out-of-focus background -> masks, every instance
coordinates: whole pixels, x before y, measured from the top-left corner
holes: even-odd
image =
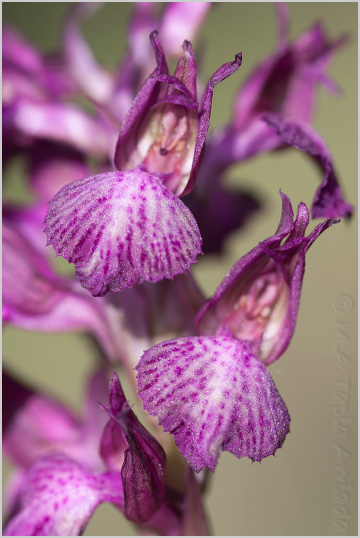
[[[269,369],[291,415],[291,430],[282,449],[259,464],[223,452],[205,500],[214,535],[357,535],[357,305],[357,212],[350,222],[343,221],[324,233],[309,251],[296,332],[289,348]],[[344,91],[339,97],[330,96],[321,86],[317,91],[318,105],[315,126],[330,148],[347,200],[357,206],[357,117],[357,66],[357,2],[319,3],[290,3],[292,39],[318,21],[323,22],[330,38],[349,33],[349,43],[336,54],[330,73]],[[321,177],[311,161],[300,151],[290,149],[235,166],[229,171],[227,180],[232,187],[254,193],[262,202],[262,210],[254,214],[245,228],[231,234],[222,257],[211,256],[200,258],[193,271],[201,288],[210,296],[236,260],[266,237],[273,234],[278,224],[281,208],[279,188],[290,197],[295,208],[300,201],[310,204]],[[258,61],[276,46],[277,32],[274,4],[269,3],[227,2],[215,4],[196,40],[197,50],[201,51],[200,71],[204,81],[222,64],[233,59],[236,52],[243,51],[243,63],[239,72],[215,88],[211,125],[212,129],[229,120],[233,95]],[[48,391],[77,409],[81,408],[82,382],[93,361],[91,350],[86,340],[77,334],[61,335],[37,334],[6,327],[3,336],[4,364],[23,378]],[[3,7],[3,23],[8,23],[22,31],[25,37],[45,51],[54,51],[60,44],[62,26],[68,3],[18,3],[4,2]],[[84,24],[84,31],[100,62],[113,68],[126,49],[126,35],[132,5],[128,3],[110,3]],[[109,505],[98,507],[84,535],[136,535],[131,524]],[[21,163],[15,163],[10,173],[12,184],[6,196],[21,196]],[[338,496],[336,487],[343,475],[349,485],[344,496]],[[339,428],[339,414],[344,427]],[[4,478],[9,473],[5,463]],[[310,223],[310,230],[318,221]]]

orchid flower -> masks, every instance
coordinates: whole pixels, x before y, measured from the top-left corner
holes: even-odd
[[[281,219],[275,235],[266,239],[237,262],[226,276],[211,299],[203,306],[197,317],[197,329],[201,335],[219,335],[224,331],[230,331],[233,338],[243,342],[247,342],[252,352],[266,364],[270,364],[282,354],[289,344],[294,333],[300,301],[302,282],[305,269],[305,258],[308,250],[321,233],[338,221],[329,218],[320,224],[306,237],[305,232],[309,222],[309,213],[305,204],[300,203],[294,223],[290,199],[280,191],[283,205]]]
[[[235,72],[241,64],[241,55],[237,55],[234,61],[223,65],[209,80],[197,113],[195,110],[198,106],[195,100],[195,80],[196,70],[190,43],[184,43],[184,56],[180,61],[173,77],[168,76],[166,62],[161,47],[154,32],[151,39],[156,55],[158,66],[146,81],[138,94],[123,123],[115,154],[115,162],[121,171],[101,174],[74,182],[62,188],[49,203],[49,209],[45,219],[48,243],[52,244],[57,254],[62,256],[70,263],[74,263],[80,283],[95,296],[103,296],[109,292],[122,291],[146,280],[153,283],[186,272],[201,252],[201,238],[196,221],[186,206],[179,200],[178,195],[192,188],[196,178],[209,125],[213,90],[214,86]],[[143,118],[149,114],[155,123],[153,127],[145,121],[146,140],[150,137],[152,145],[147,145],[144,156],[138,158],[137,151],[144,145],[138,132]],[[191,146],[189,166],[187,155],[177,156],[184,148],[184,143]],[[135,150],[135,154],[127,164],[123,158]],[[172,133],[179,121],[178,135],[172,141]],[[151,132],[160,128],[159,134],[153,140]],[[160,113],[159,105],[167,110]],[[146,155],[150,162],[143,162]]]
[[[221,451],[227,451],[239,458],[246,456],[257,462],[272,454],[281,447],[289,430],[290,419],[285,405],[263,363],[268,364],[280,356],[289,344],[294,331],[299,304],[307,250],[319,235],[336,221],[329,219],[316,227],[308,237],[303,237],[309,220],[306,205],[301,203],[294,223],[290,199],[281,193],[283,206],[280,223],[277,232],[236,263],[208,303],[201,309],[197,319],[199,335],[165,341],[146,351],[136,368],[138,373],[138,392],[148,413],[159,418],[159,425],[174,435],[176,445],[196,472],[204,468],[214,471]]]

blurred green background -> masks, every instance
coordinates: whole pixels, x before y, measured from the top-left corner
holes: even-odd
[[[292,417],[291,432],[275,458],[269,458],[258,464],[223,453],[205,500],[214,535],[357,535],[357,529],[357,253],[357,213],[349,222],[342,222],[323,234],[309,252],[297,327],[292,343],[281,359],[270,367],[270,371]],[[337,53],[329,72],[344,90],[339,97],[329,96],[323,88],[317,89],[318,105],[315,126],[330,148],[347,200],[357,205],[357,121],[358,115],[357,2],[312,3],[290,3],[291,23],[290,32],[292,39],[318,21],[322,21],[331,39],[348,32],[350,43]],[[301,201],[310,205],[320,179],[319,172],[302,152],[295,150],[260,157],[232,168],[226,179],[234,189],[246,189],[255,193],[263,203],[263,209],[252,217],[247,226],[228,237],[225,255],[202,257],[193,269],[199,285],[210,296],[235,261],[276,229],[281,209],[279,189],[287,194],[295,207]],[[268,3],[216,3],[208,16],[196,42],[202,57],[201,73],[204,81],[223,63],[232,60],[236,52],[243,51],[243,63],[239,72],[215,88],[211,129],[230,119],[232,99],[236,90],[261,58],[275,48],[277,32],[274,4]],[[36,386],[49,391],[76,409],[81,409],[83,377],[92,367],[92,349],[81,335],[54,335],[36,334],[6,327],[3,336],[4,364]],[[21,30],[26,38],[46,52],[55,51],[60,45],[62,24],[68,8],[68,3],[21,3],[3,2],[3,21]],[[101,63],[113,69],[126,49],[126,37],[131,7],[130,3],[110,3],[84,24],[84,33]],[[132,525],[109,505],[98,507],[84,535],[136,535]],[[336,485],[339,478],[338,446],[349,454],[342,468],[353,487],[341,501],[336,495]],[[348,428],[342,437],[334,427],[337,410],[336,403],[342,396],[346,401],[345,417]],[[9,173],[12,183],[5,196],[19,197],[21,165],[15,165]],[[349,359],[338,372],[338,349]],[[345,312],[341,307],[344,294],[347,298]],[[8,466],[4,466],[4,478],[8,473]],[[343,524],[343,530],[338,529],[339,519]],[[318,223],[310,222],[311,229]]]

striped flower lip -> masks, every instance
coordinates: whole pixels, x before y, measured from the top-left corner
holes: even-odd
[[[196,221],[186,206],[162,184],[158,176],[139,170],[105,173],[71,183],[62,188],[50,202],[45,221],[48,244],[52,244],[57,254],[62,256],[70,263],[74,263],[80,283],[94,296],[103,296],[108,292],[122,291],[144,281],[157,282],[165,278],[172,279],[175,275],[186,272],[201,251],[201,238]]]
[[[177,447],[197,473],[205,467],[214,472],[221,450],[230,452],[239,458],[247,456],[254,461],[260,461],[264,458],[275,453],[282,445],[289,430],[290,417],[270,375],[260,360],[250,352],[246,345],[228,337],[186,337],[163,342],[145,352],[136,368],[138,373],[138,392],[143,402],[144,409],[150,414],[159,418],[159,425],[163,426],[164,430],[173,434]]]

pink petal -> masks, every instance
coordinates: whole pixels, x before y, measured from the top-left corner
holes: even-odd
[[[290,419],[285,405],[278,393],[270,375],[259,359],[250,353],[247,347],[242,343],[226,337],[189,337],[162,342],[144,353],[137,367],[139,394],[143,401],[144,408],[150,415],[159,417],[159,423],[166,431],[174,434],[175,442],[196,473],[205,467],[214,472],[221,450],[229,451],[239,458],[247,456],[256,462],[274,453],[281,447],[288,432]]]
[[[181,194],[184,195],[190,193],[194,186],[198,175],[203,155],[206,137],[209,129],[212,104],[213,94],[215,86],[230,76],[238,70],[242,62],[242,53],[237,53],[235,57],[234,61],[222,65],[211,77],[207,84],[202,97],[198,112],[199,120],[194,156],[189,179]]]
[[[73,330],[83,330],[92,332],[99,341],[108,355],[113,359],[118,358],[118,353],[105,311],[104,303],[95,300],[82,289],[76,280],[61,278],[55,274],[43,255],[35,250],[31,244],[15,229],[3,223],[3,264],[2,268],[3,304],[3,321],[27,330],[59,332]],[[31,227],[32,223],[26,219],[20,225]]]
[[[265,114],[263,117],[264,122],[274,129],[283,142],[308,153],[320,167],[324,175],[324,179],[316,192],[312,208],[312,214],[313,218],[331,218],[350,217],[354,210],[353,206],[345,201],[333,167],[331,154],[319,134],[309,125],[301,121],[285,117],[279,114]]]
[[[82,285],[95,296],[102,296],[111,291],[121,291],[145,280],[156,282],[165,278],[172,278],[177,274],[187,271],[201,251],[201,237],[195,220],[191,213],[181,201],[162,185],[156,175],[137,170],[122,172],[105,173],[75,182],[63,188],[49,203],[49,210],[45,220],[48,243],[53,245],[57,253],[76,266],[76,273]]]
[[[24,478],[24,486],[20,500],[20,510],[10,521],[4,531],[4,535],[27,536],[43,535],[48,536],[73,536],[81,534],[95,509],[102,502],[112,502],[123,508],[123,496],[121,484],[120,473],[104,473],[94,474],[88,473],[86,469],[62,455],[58,454],[42,458],[37,461]]]
[[[74,4],[64,28],[64,50],[70,74],[76,82],[78,86],[87,96],[96,101],[102,103],[107,103],[112,95],[114,83],[113,77],[103,68],[99,65],[92,52],[82,35],[79,27],[82,19],[89,15],[102,5],[98,3],[85,3]]]
[[[59,103],[36,103],[21,99],[9,111],[6,118],[6,125],[13,126],[25,135],[33,137],[43,138],[71,145],[75,148],[85,153],[89,153],[99,157],[107,157],[109,142],[109,136],[102,124],[93,117],[79,109],[71,105]]]

